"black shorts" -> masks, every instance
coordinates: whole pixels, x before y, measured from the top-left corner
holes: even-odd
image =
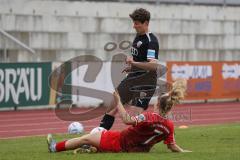
[[[122,104],[125,104],[130,103],[130,104],[144,109],[145,110],[147,109],[150,101],[155,92],[156,88],[157,80],[157,76],[155,73],[151,72],[146,72],[148,73],[140,74],[136,74],[132,73],[128,75],[125,79],[123,79],[117,88],[119,94],[121,99]]]

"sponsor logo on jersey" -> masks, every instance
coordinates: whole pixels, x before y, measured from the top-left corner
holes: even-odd
[[[141,114],[136,117],[138,121],[139,122],[144,121],[146,119],[144,115],[142,114]]]
[[[140,48],[141,44],[142,46],[142,41],[138,41],[137,44],[137,48]]]
[[[138,50],[136,48],[132,47],[131,48],[131,54],[134,56],[138,56]]]

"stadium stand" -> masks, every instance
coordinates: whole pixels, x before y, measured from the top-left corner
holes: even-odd
[[[132,9],[143,5],[136,2],[152,2],[152,4],[144,4],[152,13],[152,20],[150,26],[151,31],[155,33],[159,38],[160,42],[160,50],[161,60],[177,60],[181,61],[192,60],[212,61],[229,60],[239,60],[240,46],[238,42],[240,38],[239,34],[240,26],[239,20],[240,11],[239,7],[233,7],[228,5],[238,6],[240,1],[236,0],[216,0],[212,1],[202,0],[135,0],[111,0],[118,3],[110,3],[110,1],[93,1],[89,0],[72,2],[64,0],[38,0],[34,1],[28,0],[24,0],[25,3],[15,0],[1,0],[0,11],[0,27],[3,32],[0,34],[0,61],[4,62],[39,61],[62,61],[79,55],[88,54],[96,55],[104,60],[109,60],[112,54],[104,53],[104,45],[109,41],[118,43],[123,40],[132,40],[135,34],[130,20],[128,16]],[[3,34],[4,32],[12,36],[36,52],[37,57],[31,57],[34,55],[21,45],[10,39]],[[205,4],[200,6],[196,4]],[[152,5],[158,3],[160,5]],[[182,4],[181,6],[176,4]]]
[[[233,6],[240,5],[240,1],[238,0],[67,0],[70,1],[81,1],[86,2],[84,1],[95,2],[118,2],[135,3],[142,3],[159,4],[181,4],[198,5],[212,5],[229,6]],[[66,0],[61,0],[64,1],[68,1]]]

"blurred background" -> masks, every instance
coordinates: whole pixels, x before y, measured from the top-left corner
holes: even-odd
[[[240,1],[236,0],[111,0],[107,1],[79,0],[13,0],[0,0],[0,25],[1,29],[0,50],[0,62],[24,62],[63,61],[80,55],[89,54],[99,57],[104,60],[110,60],[112,55],[105,52],[103,48],[106,43],[110,41],[119,42],[125,40],[131,41],[135,37],[135,32],[132,27],[132,23],[128,15],[135,9],[141,7],[148,9],[151,13],[152,18],[150,25],[150,30],[159,37],[160,45],[160,49],[159,56],[161,61],[226,61],[239,60],[240,55],[239,51],[240,47],[239,39],[240,29],[240,9],[239,11]]]
[[[136,8],[145,8],[151,12],[150,30],[158,37],[160,46],[159,59],[168,69],[168,73],[161,79],[169,81],[179,78],[184,78],[188,80],[188,94],[186,100],[200,101],[205,102],[212,100],[217,101],[239,100],[240,92],[240,0],[111,0],[100,1],[87,0],[0,0],[0,108],[12,108],[22,106],[53,106],[66,97],[62,90],[64,83],[72,85],[79,85],[106,91],[110,93],[113,89],[111,70],[111,63],[113,55],[120,53],[127,53],[129,47],[121,48],[120,43],[124,41],[133,41],[135,34],[129,15]],[[60,65],[70,59],[83,55],[90,55],[100,58],[104,65],[95,79],[88,82],[84,78],[87,66],[75,67],[73,62],[68,67],[64,67],[54,73],[55,75],[50,77],[51,73]],[[79,106],[99,105],[102,101],[88,98],[75,94],[66,96]],[[115,47],[109,52],[104,49],[108,43],[114,43]],[[119,80],[124,76],[119,73]],[[69,74],[74,68],[76,70]]]

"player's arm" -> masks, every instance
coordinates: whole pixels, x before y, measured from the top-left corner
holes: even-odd
[[[120,98],[117,92],[115,90],[114,95],[114,97],[117,104],[118,113],[119,113],[121,118],[123,122],[124,123],[128,125],[135,125],[137,123],[137,119],[135,117],[128,114],[122,104],[120,100]]]
[[[173,152],[190,152],[192,151],[182,149],[182,148],[177,145],[174,137],[174,127],[172,122],[170,128],[170,133],[166,139],[164,140],[164,144],[167,144],[168,149],[169,149]]]
[[[134,59],[127,59],[127,64],[129,61],[129,64],[136,67],[144,70],[155,71],[158,69],[158,51],[157,51],[159,47],[157,42],[150,41],[148,45],[147,53],[146,54],[147,62],[136,62],[132,60]]]
[[[193,151],[185,150],[183,149],[176,144],[169,144],[167,145],[168,149],[169,149],[173,152],[191,152]]]
[[[153,107],[153,111],[158,114],[160,114],[160,109],[159,111],[160,105],[160,96],[158,96],[157,100],[157,104],[156,102]]]
[[[134,66],[141,69],[152,71],[156,71],[158,68],[158,60],[156,59],[148,59],[148,62],[137,62],[132,59],[132,57],[128,57],[126,61],[126,63],[132,65],[130,66]]]

